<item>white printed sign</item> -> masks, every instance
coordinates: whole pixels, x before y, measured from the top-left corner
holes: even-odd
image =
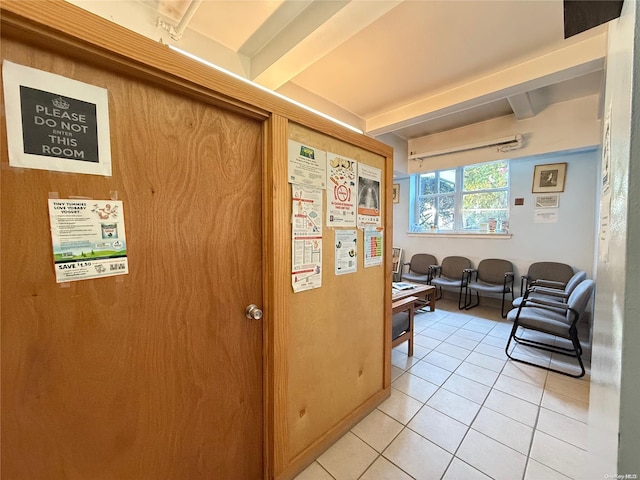
[[[327,153],[327,226],[333,227],[342,226],[356,226],[357,171],[357,161],[331,153]]]
[[[3,78],[9,161],[10,166],[16,167],[111,176],[111,160],[107,90],[47,72],[5,61],[3,63]]]

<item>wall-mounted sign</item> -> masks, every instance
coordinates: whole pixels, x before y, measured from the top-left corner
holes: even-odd
[[[312,186],[324,189],[326,188],[326,162],[327,156],[325,151],[289,140],[288,145],[288,177],[289,183]]]
[[[351,273],[355,273],[357,270],[357,230],[335,230],[335,275],[339,275]]]
[[[49,199],[49,211],[53,249],[54,265],[57,283],[117,275],[128,274],[128,267],[124,215],[122,201],[99,200]]]
[[[383,232],[381,229],[367,228],[364,231],[364,268],[382,265],[383,257],[383,249],[384,245],[383,240]]]
[[[357,218],[357,225],[361,228],[376,227],[381,226],[381,198],[380,194],[381,182],[381,170],[366,164],[358,163],[358,195]]]
[[[11,166],[17,167],[111,176],[111,160],[107,90],[50,73],[5,61],[3,63],[3,76],[9,160]]]
[[[294,293],[321,287],[322,283],[322,244],[323,238],[322,227],[323,193],[322,189],[310,186],[298,185],[292,185],[292,285]]]
[[[357,162],[352,159],[339,156],[333,153],[327,153],[327,226],[331,227],[344,226],[356,226],[357,169]]]

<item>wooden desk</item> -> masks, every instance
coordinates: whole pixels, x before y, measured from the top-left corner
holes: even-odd
[[[435,286],[408,282],[401,282],[403,283],[412,285],[412,288],[401,290],[392,290],[392,303],[411,296],[417,297],[430,307],[430,311],[435,311]]]

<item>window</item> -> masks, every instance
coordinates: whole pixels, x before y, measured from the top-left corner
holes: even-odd
[[[440,232],[472,232],[503,231],[502,226],[508,224],[509,214],[509,165],[507,161],[498,161],[415,175],[414,186],[414,207],[412,213],[412,231],[419,232],[435,231]]]

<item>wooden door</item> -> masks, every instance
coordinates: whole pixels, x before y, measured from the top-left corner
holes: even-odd
[[[1,127],[2,161],[1,169],[2,315],[1,345],[2,401],[2,476],[3,480],[71,479],[149,479],[260,479],[263,471],[262,323],[244,318],[245,306],[262,301],[261,230],[261,122],[133,79],[79,63],[2,38],[2,58],[108,89],[113,169],[112,178],[8,167],[4,114]],[[101,199],[116,198],[123,201],[130,273],[124,276],[55,284],[47,203],[50,196]]]

